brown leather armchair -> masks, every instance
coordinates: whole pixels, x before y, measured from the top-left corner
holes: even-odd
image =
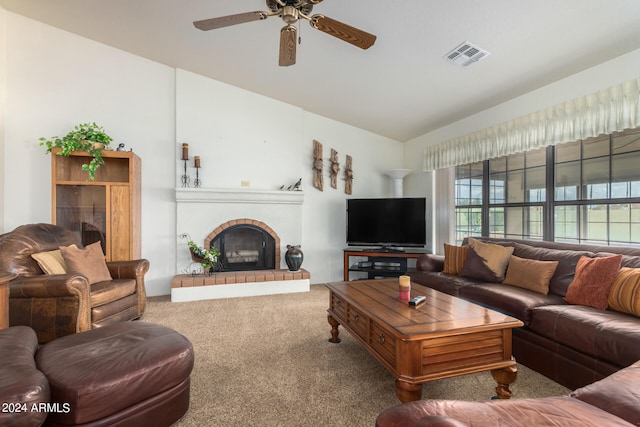
[[[58,226],[49,224],[26,224],[0,236],[0,270],[18,274],[20,276],[9,283],[9,325],[24,325],[29,326],[36,331],[39,343],[45,343],[63,336],[103,326],[112,323],[140,318],[145,310],[146,300],[144,277],[149,268],[149,263],[146,259],[127,261],[107,262],[107,267],[113,280],[90,284],[86,277],[78,274],[45,274],[31,255],[35,253],[50,251],[73,244],[81,247],[79,240],[73,232]]]

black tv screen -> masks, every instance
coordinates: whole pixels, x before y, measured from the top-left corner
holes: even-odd
[[[370,199],[347,199],[347,244],[362,246],[424,246],[426,242],[426,198],[372,198]]]

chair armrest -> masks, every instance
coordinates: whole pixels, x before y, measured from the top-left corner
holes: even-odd
[[[139,277],[143,277],[148,271],[150,267],[149,261],[145,259],[139,259],[141,260],[119,261],[115,261],[107,262],[107,266],[113,279],[136,279]]]
[[[84,276],[76,274],[65,274],[63,275],[49,275],[23,276],[13,280],[9,284],[9,310],[10,326],[21,325],[29,326],[36,331],[39,343],[45,343],[59,337],[91,329],[90,285]]]
[[[83,276],[76,274],[60,274],[55,275],[20,276],[9,283],[10,294],[10,298],[50,298],[74,296],[75,295],[80,296],[85,292],[88,298],[90,292],[88,280]]]
[[[444,255],[426,254],[422,254],[416,261],[416,269],[419,271],[424,271],[439,272],[443,270],[444,266]]]
[[[107,262],[107,266],[113,279],[136,279],[136,293],[138,297],[138,315],[142,316],[146,307],[146,290],[144,282],[144,277],[150,267],[149,261],[145,259],[138,259],[140,260],[120,261],[115,261]]]

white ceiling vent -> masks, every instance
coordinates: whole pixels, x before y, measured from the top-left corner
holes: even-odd
[[[454,63],[463,67],[467,67],[472,64],[481,60],[490,54],[489,52],[469,42],[465,41],[457,47],[445,55],[444,58]]]

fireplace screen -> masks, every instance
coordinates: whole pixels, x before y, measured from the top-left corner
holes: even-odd
[[[264,230],[253,225],[245,224],[233,226],[224,230],[211,241],[210,247],[215,247],[220,253],[219,261],[224,271],[238,271],[268,269],[275,269],[275,252],[276,246],[275,239],[268,233]]]

